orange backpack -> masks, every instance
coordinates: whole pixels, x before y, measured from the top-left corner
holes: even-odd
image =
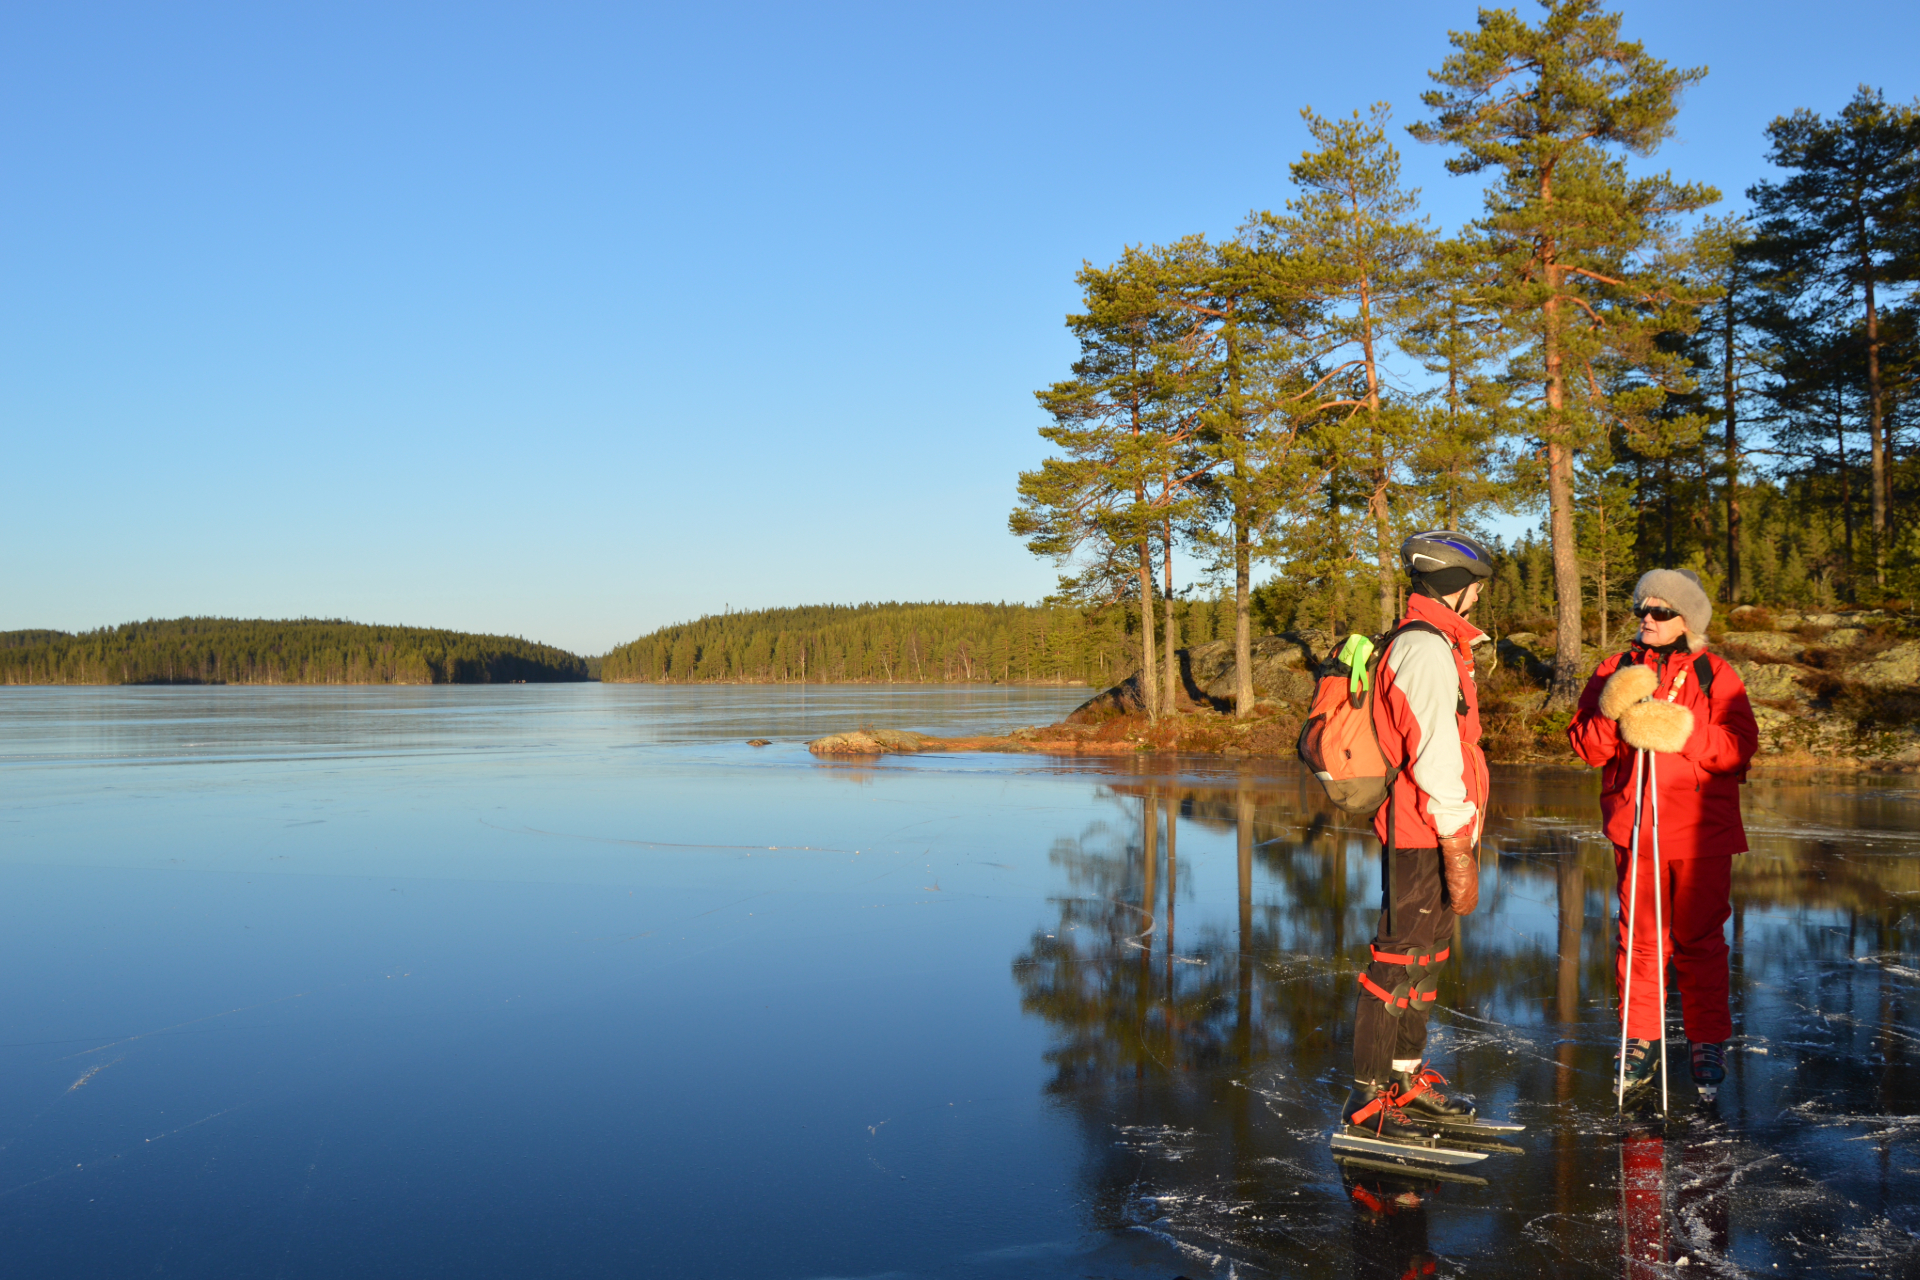
[[[1335,805],[1344,811],[1365,816],[1372,816],[1386,800],[1400,769],[1386,761],[1380,747],[1372,716],[1374,674],[1381,657],[1396,637],[1409,630],[1423,630],[1445,638],[1440,629],[1426,622],[1409,622],[1387,634],[1377,645],[1367,636],[1354,634],[1318,669],[1315,696],[1297,743],[1298,756],[1314,773]]]

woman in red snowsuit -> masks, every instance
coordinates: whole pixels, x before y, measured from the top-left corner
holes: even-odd
[[[1604,659],[1585,688],[1568,735],[1577,754],[1601,770],[1603,827],[1615,850],[1621,923],[1616,950],[1616,979],[1626,988],[1628,917],[1632,912],[1632,1007],[1622,1010],[1628,1038],[1626,1071],[1629,1087],[1651,1082],[1657,1059],[1653,1041],[1665,1033],[1658,966],[1670,958],[1677,976],[1694,1080],[1708,1092],[1724,1078],[1722,1043],[1731,1035],[1728,948],[1722,928],[1729,917],[1731,858],[1747,850],[1738,792],[1757,745],[1757,728],[1743,681],[1729,664],[1703,649],[1712,606],[1691,571],[1655,570],[1641,577],[1633,595],[1641,629],[1627,652]],[[1642,748],[1658,789],[1660,867],[1655,875],[1651,793],[1643,776],[1638,876],[1630,876],[1636,752]],[[1654,895],[1657,890],[1665,937],[1655,928]],[[1628,903],[1630,881],[1638,883],[1633,903]]]

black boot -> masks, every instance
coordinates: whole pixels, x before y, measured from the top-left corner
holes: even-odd
[[[1434,1069],[1422,1067],[1408,1072],[1394,1072],[1394,1083],[1398,1104],[1414,1122],[1467,1124],[1472,1122],[1476,1114],[1474,1106],[1448,1097],[1437,1086],[1445,1083],[1445,1078]]]
[[[1408,1114],[1400,1107],[1395,1086],[1357,1080],[1342,1111],[1342,1122],[1354,1133],[1390,1141],[1403,1141],[1424,1145],[1432,1143],[1430,1135],[1410,1125]]]

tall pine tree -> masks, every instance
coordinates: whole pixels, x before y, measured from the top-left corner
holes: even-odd
[[[1450,34],[1455,50],[1432,77],[1440,87],[1423,96],[1434,117],[1412,129],[1418,139],[1455,147],[1447,167],[1457,174],[1497,171],[1477,237],[1497,276],[1486,296],[1508,329],[1517,414],[1542,454],[1558,612],[1553,698],[1570,702],[1582,681],[1580,572],[1574,523],[1574,460],[1611,414],[1640,415],[1675,369],[1656,349],[1655,334],[1690,322],[1671,313],[1686,299],[1666,253],[1671,220],[1717,200],[1717,191],[1660,177],[1630,178],[1620,154],[1650,155],[1670,133],[1682,91],[1705,75],[1704,69],[1676,70],[1620,36],[1620,17],[1591,0],[1543,0],[1544,16],[1535,27],[1506,10],[1481,10],[1476,30]],[[1610,366],[1635,365],[1654,375],[1607,403]]]
[[[1884,586],[1891,543],[1892,473],[1889,451],[1882,326],[1888,290],[1911,283],[1920,271],[1920,105],[1889,105],[1879,91],[1862,86],[1836,119],[1824,119],[1805,109],[1777,119],[1768,128],[1770,162],[1789,173],[1781,182],[1761,182],[1749,190],[1759,220],[1757,252],[1775,278],[1788,284],[1801,311],[1830,308],[1837,298],[1846,302],[1858,327],[1865,386],[1875,584]]]

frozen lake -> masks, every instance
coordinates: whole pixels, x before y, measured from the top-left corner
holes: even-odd
[[[1087,690],[573,685],[404,689],[5,689],[0,698],[0,1258],[20,1276],[1246,1277],[1446,1276],[1901,1275],[1920,1271],[1920,920],[1920,790],[1913,779],[1754,783],[1744,790],[1755,853],[1736,861],[1731,1072],[1715,1109],[1696,1104],[1673,1005],[1673,1114],[1616,1117],[1611,1088],[1610,859],[1584,772],[1498,770],[1482,902],[1441,982],[1434,1062],[1488,1114],[1526,1123],[1525,1153],[1482,1163],[1489,1187],[1343,1179],[1325,1141],[1346,1085],[1356,971],[1379,899],[1376,846],[1291,766],[1169,759],[1105,763],[978,755],[821,763],[803,738],[863,724],[952,733],[1051,721]]]

